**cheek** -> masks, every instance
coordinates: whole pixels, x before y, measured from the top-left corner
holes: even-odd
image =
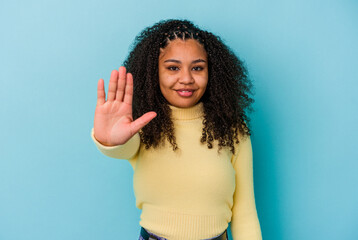
[[[160,70],[159,73],[159,84],[161,89],[165,84],[166,81],[164,80],[166,79],[165,74],[163,74]]]
[[[159,82],[160,88],[162,91],[166,88],[168,87],[167,82],[165,81],[162,80],[164,79],[160,79]]]
[[[201,85],[199,86],[205,90],[207,86],[208,82],[208,77],[206,76],[202,76],[204,77],[200,78],[200,82],[197,84]]]
[[[159,77],[159,81],[160,87],[164,89],[164,88],[168,88],[172,87],[175,83],[175,77],[172,76],[167,74],[160,74]]]
[[[161,92],[163,96],[167,97],[170,92],[171,86],[169,79],[162,75],[159,79],[159,84]]]

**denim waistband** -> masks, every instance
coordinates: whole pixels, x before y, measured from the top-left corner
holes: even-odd
[[[139,240],[168,240],[168,239],[161,237],[153,233],[142,227],[141,230],[139,238]],[[213,237],[214,238],[204,239],[205,240],[228,240],[227,230],[225,230],[225,231],[217,236]]]

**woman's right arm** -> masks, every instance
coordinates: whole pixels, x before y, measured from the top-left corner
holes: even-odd
[[[94,130],[92,127],[91,133],[91,137],[97,148],[105,155],[109,157],[120,159],[125,159],[129,160],[129,159],[133,158],[139,149],[140,143],[140,138],[138,133],[136,134],[124,144],[122,145],[111,146],[107,146],[102,144],[95,138],[94,134]]]
[[[104,81],[100,79],[97,86],[97,103],[95,111],[94,124],[91,134],[98,148],[106,155],[112,157],[124,159],[128,159],[128,155],[133,155],[133,151],[137,151],[139,146],[139,140],[138,131],[148,123],[156,116],[156,112],[150,112],[146,113],[137,119],[133,121],[132,112],[133,82],[132,74],[126,73],[126,69],[124,67],[120,67],[118,71],[114,70],[112,71],[109,84],[107,102],[105,98]],[[126,158],[122,155],[126,155]]]

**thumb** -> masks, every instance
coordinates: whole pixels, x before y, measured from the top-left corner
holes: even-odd
[[[131,123],[131,131],[133,135],[136,133],[147,124],[155,117],[158,115],[154,112],[149,112],[142,115],[142,116]]]

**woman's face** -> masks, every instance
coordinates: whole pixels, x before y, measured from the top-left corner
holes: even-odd
[[[163,95],[170,104],[176,107],[185,108],[191,107],[198,103],[202,96],[204,95],[208,81],[208,65],[207,54],[203,46],[195,40],[191,39],[184,40],[180,39],[175,39],[170,42],[161,52],[159,56],[159,82],[161,91]]]

